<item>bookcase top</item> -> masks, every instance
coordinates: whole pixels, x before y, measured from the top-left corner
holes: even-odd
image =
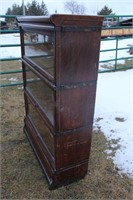
[[[102,16],[86,15],[78,15],[56,14],[52,14],[54,15],[46,16],[21,16],[17,17],[18,24],[19,23],[28,23],[32,24],[34,23],[40,25],[38,24],[45,25],[62,26],[64,25],[69,26],[75,25],[80,26],[87,26],[91,25],[96,26],[101,26],[102,24],[103,18]]]

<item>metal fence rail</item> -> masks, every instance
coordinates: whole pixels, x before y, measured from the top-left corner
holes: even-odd
[[[101,41],[115,41],[115,48],[112,48],[108,47],[108,49],[104,49],[100,50],[100,53],[107,52],[115,52],[115,57],[112,59],[101,60],[100,59],[99,64],[103,63],[107,63],[115,61],[114,62],[114,67],[106,69],[103,70],[99,69],[99,72],[104,72],[115,71],[129,68],[133,68],[133,56],[129,56],[123,57],[124,56],[118,57],[118,53],[122,51],[123,50],[128,50],[129,53],[130,48],[133,48],[133,42],[130,46],[126,47],[119,47],[119,42],[123,40],[132,39],[133,37],[133,15],[110,15],[108,16],[104,16],[104,21],[108,22],[107,21],[106,19],[110,19],[112,22],[111,26],[103,26],[102,29],[103,31],[107,31],[106,30],[110,32],[110,30],[115,33],[115,32],[117,33],[116,35],[112,35],[112,37],[110,37],[102,38]],[[129,23],[128,25],[126,24],[121,26],[120,23],[120,22],[124,20],[125,19],[131,20],[132,25],[129,26]],[[127,61],[131,61],[130,64],[124,64],[120,66],[119,61],[122,61],[120,60]],[[124,33],[123,34],[119,34],[119,32],[122,33]],[[124,34],[125,33],[124,32],[128,34],[124,35]]]
[[[15,70],[11,69],[13,70],[1,70],[0,73],[1,76],[6,75],[13,74],[13,76],[14,78],[15,74],[22,73],[22,68],[21,70],[19,69]],[[12,29],[4,29],[3,31],[2,27],[1,25],[0,34],[7,34],[18,33],[20,32],[18,28],[14,30]],[[17,61],[21,59],[21,57],[14,57],[10,58],[12,57],[6,58],[2,57],[0,58],[1,66],[2,66],[4,61]],[[19,81],[21,82],[9,83],[0,84],[0,87],[14,86],[18,85],[22,85],[23,83],[23,81]],[[0,47],[1,49],[7,47],[5,48],[10,47],[20,47],[20,43],[18,44],[0,44]],[[16,16],[17,15],[0,15],[0,18],[10,19],[14,19],[15,22]]]
[[[99,64],[102,63],[108,63],[114,61],[115,63],[114,62],[114,67],[110,68],[112,69],[104,70],[100,70],[99,68],[99,73],[104,72],[115,71],[129,68],[133,68],[133,56],[129,56],[123,57],[118,58],[118,51],[124,50],[128,50],[128,53],[131,47],[129,46],[130,47],[125,47],[119,48],[118,45],[119,41],[128,39],[132,39],[132,36],[125,38],[121,38],[117,36],[113,39],[110,38],[106,39],[101,39],[101,41],[109,41],[113,40],[117,43],[116,44],[115,43],[116,47],[111,49],[108,49],[100,50],[100,53],[106,52],[110,52],[115,51],[115,57],[112,59],[101,60],[100,59]],[[125,65],[125,67],[123,63],[123,66],[119,67],[118,66],[119,63],[117,62],[121,60],[132,60],[132,61],[130,65]]]
[[[132,39],[132,35],[126,35],[126,37],[123,35],[117,35],[114,37],[107,37],[101,38],[101,41],[104,42],[114,41],[115,43],[115,48],[111,48],[109,47],[105,49],[101,49],[100,51],[101,55],[102,53],[111,52],[115,52],[115,54],[114,58],[104,60],[100,60],[99,63],[99,65],[103,64],[104,66],[106,63],[106,68],[99,68],[99,73],[114,71],[120,70],[122,69],[133,68],[133,56],[119,57],[118,56],[118,52],[125,50],[129,51],[129,50],[133,45],[124,47],[119,47],[119,42],[123,40],[130,39]],[[116,22],[114,23],[116,24],[109,27],[110,26],[104,26],[103,25],[102,30],[114,30],[123,29],[127,30],[125,31],[126,33],[128,29],[133,29],[133,26],[120,26],[119,24],[122,18],[126,18],[130,19],[131,17],[133,20],[133,15],[116,15],[114,16],[104,16],[105,21],[106,23],[106,19],[111,19],[112,17],[112,23]],[[7,75],[11,74],[16,75],[14,74],[22,73],[22,70],[18,69],[14,70],[9,69],[11,70],[5,70],[0,72],[0,75]],[[2,57],[0,58],[1,66],[4,61],[16,61],[21,59],[22,58],[18,57],[7,58]],[[11,30],[13,29],[2,30],[1,28],[0,33],[2,34],[6,34],[19,33],[19,29]],[[20,44],[0,44],[0,49],[5,48],[20,47]],[[21,85],[23,84],[22,80],[21,82],[9,83],[4,84],[0,84],[0,87],[13,86],[17,85]],[[15,20],[17,16],[13,15],[0,15],[0,18],[4,18],[8,19],[11,18]],[[120,65],[119,62],[120,60],[126,61],[124,62],[129,61],[130,64]],[[109,62],[114,62],[113,66],[111,67],[112,68],[108,67]]]

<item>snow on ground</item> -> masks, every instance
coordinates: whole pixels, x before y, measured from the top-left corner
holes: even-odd
[[[20,47],[3,47],[5,48],[0,48],[0,58],[6,58],[21,57],[21,51]],[[6,34],[0,35],[0,44],[20,44],[20,36],[17,32],[16,34]],[[44,55],[44,52],[40,50],[36,51],[35,52],[33,48],[29,48],[29,46],[26,46],[26,52],[28,52],[28,56],[39,55]]]
[[[118,40],[118,48],[131,48],[129,47],[133,46],[133,40],[132,38],[128,39],[124,38],[124,39],[122,38]],[[101,50],[114,49],[116,48],[116,40],[111,40],[109,41],[103,41],[101,42],[101,46],[100,48]],[[100,55],[100,61],[107,60],[115,59],[116,53],[115,51],[110,51],[106,52],[101,52]],[[126,50],[119,50],[117,56],[117,58],[119,58],[132,57],[133,55],[130,55],[129,53],[129,49],[124,49]],[[120,64],[124,64],[125,60],[124,59],[122,60],[118,60],[119,65]],[[111,62],[108,62],[109,67],[110,65],[110,67],[114,65],[114,61],[109,61]],[[108,63],[100,63],[100,67],[101,66],[105,64],[106,64]]]
[[[96,100],[94,120],[94,129],[101,129],[105,135],[108,141],[114,139],[119,142],[115,144],[112,141],[112,148],[117,148],[118,144],[120,147],[116,152],[115,156],[113,157],[113,161],[116,166],[120,172],[126,173],[133,178],[133,122],[133,70],[128,70],[126,71],[109,73],[99,74],[98,75],[97,91]],[[108,155],[110,155],[111,151],[107,151]]]
[[[2,47],[4,48],[0,48],[0,58],[10,58],[17,57],[21,57],[21,51],[20,47]],[[17,33],[13,33],[15,34],[1,34],[0,37],[0,45],[5,44],[20,44],[20,35]]]
[[[116,150],[114,157],[111,157],[112,150],[108,149],[106,151],[108,158],[112,158],[115,165],[119,171],[127,174],[133,178],[133,155],[133,124],[132,126],[133,118],[133,70],[127,70],[127,71],[98,74],[98,79],[96,101],[94,120],[94,129],[101,129],[106,137],[109,142],[110,140],[111,147]],[[0,48],[0,58],[15,57],[20,57],[21,55],[19,47],[11,47],[7,48]],[[16,44],[20,43],[19,34],[4,34],[0,36],[0,44]],[[101,49],[115,48],[115,41],[101,42]],[[114,52],[109,52],[105,54],[103,53],[100,54],[100,60],[110,59],[114,59]],[[119,40],[119,47],[127,47],[133,44],[131,39],[124,40]],[[129,56],[128,50],[122,50],[118,56],[123,57]]]

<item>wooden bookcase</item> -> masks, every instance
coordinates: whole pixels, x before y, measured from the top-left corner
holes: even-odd
[[[21,38],[22,60],[24,87],[25,109],[24,130],[33,148],[35,153],[39,160],[45,173],[50,188],[55,188],[69,183],[82,178],[86,175],[88,168],[89,155],[90,155],[92,129],[95,101],[98,66],[101,31],[102,22],[103,18],[98,16],[61,15],[58,14],[47,17],[42,16],[34,17],[18,17],[17,20],[20,28]]]

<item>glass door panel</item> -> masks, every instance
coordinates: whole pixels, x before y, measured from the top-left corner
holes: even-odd
[[[44,142],[51,153],[53,156],[54,154],[54,139],[52,134],[48,128],[46,126],[42,118],[38,112],[29,100],[28,101],[29,111],[29,115],[36,129],[43,141]]]
[[[54,111],[55,107],[54,92],[51,88],[49,88],[47,84],[39,77],[34,73],[27,67],[26,68],[26,87],[28,90],[39,104],[47,117],[52,124],[53,126],[54,124]]]
[[[24,55],[33,62],[45,71],[47,72],[54,77],[54,58],[55,40],[54,33],[46,34],[40,34],[27,31],[29,32],[25,32],[24,37]]]

